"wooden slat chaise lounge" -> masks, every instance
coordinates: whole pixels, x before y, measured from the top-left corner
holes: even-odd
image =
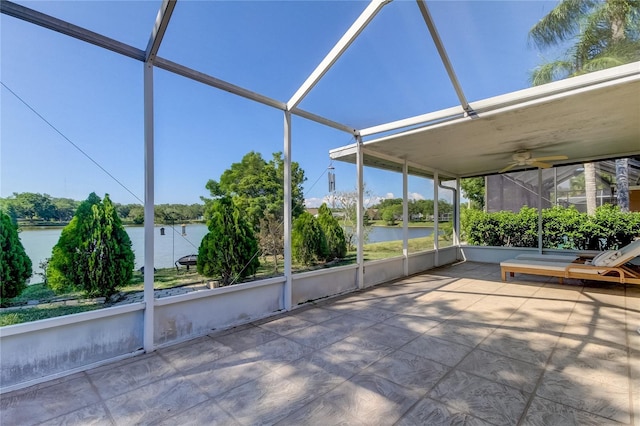
[[[544,256],[534,259],[513,259],[500,262],[502,281],[507,281],[507,272],[512,278],[517,273],[557,277],[562,284],[564,278],[612,282],[624,284],[640,284],[640,269],[628,263],[640,255],[640,240],[636,240],[628,245],[618,250],[605,251],[595,256],[592,260],[581,263],[577,261],[550,261],[542,260]]]

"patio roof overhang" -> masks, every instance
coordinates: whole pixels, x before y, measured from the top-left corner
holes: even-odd
[[[472,114],[466,113],[461,106],[359,131],[362,136],[415,127],[411,129],[365,142],[362,147],[364,165],[389,170],[401,172],[405,161],[409,167],[409,173],[420,176],[431,176],[436,170],[441,177],[470,177],[496,173],[510,163],[514,152],[528,149],[534,157],[564,155],[569,158],[555,165],[634,156],[640,154],[640,62],[630,64],[500,96],[470,103]],[[356,143],[330,151],[330,157],[335,160],[356,163]],[[516,167],[513,171],[524,169]]]

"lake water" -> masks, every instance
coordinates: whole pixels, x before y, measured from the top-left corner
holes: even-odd
[[[201,240],[208,231],[205,224],[188,224],[185,228],[185,235],[182,235],[182,227],[177,225],[172,229],[171,225],[155,226],[154,234],[155,268],[161,268],[174,267],[174,262],[181,257],[190,254],[197,254]],[[38,266],[40,262],[51,256],[52,249],[59,239],[62,228],[52,227],[23,228],[19,235],[26,252],[32,261],[34,274],[43,272]],[[131,226],[125,228],[132,242],[132,246],[135,256],[135,266],[137,270],[144,264],[144,226]],[[402,228],[372,227],[369,237],[369,242],[378,242],[398,240],[402,239]],[[433,229],[425,227],[409,228],[409,238],[417,238],[432,235]],[[161,235],[160,230],[161,226],[165,228],[165,235]],[[39,277],[32,280],[39,282]]]

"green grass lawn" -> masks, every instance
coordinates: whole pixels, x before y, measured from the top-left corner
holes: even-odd
[[[36,307],[5,312],[0,313],[0,327],[5,326],[29,322],[56,317],[94,310],[104,307],[104,305],[98,304],[87,304],[85,305],[49,307]]]

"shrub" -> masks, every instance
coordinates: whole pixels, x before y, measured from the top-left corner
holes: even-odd
[[[131,242],[107,193],[103,201],[93,192],[78,208],[72,220],[63,230],[58,243],[54,246],[47,270],[47,284],[57,293],[73,290],[83,290],[87,295],[110,297],[117,288],[128,283],[133,276],[134,256],[131,246]]]
[[[17,228],[9,216],[0,210],[0,303],[6,299],[18,296],[26,287],[26,283],[32,273],[32,264],[24,249],[19,237]]]
[[[603,205],[597,209],[595,214],[591,216],[571,208],[554,207],[542,210],[543,230],[543,248],[594,250],[608,250],[620,248],[630,243],[636,236],[640,235],[640,213],[621,212],[617,206]],[[497,246],[538,247],[537,209],[523,207],[519,213],[504,211],[493,213],[487,213],[476,210],[464,210],[462,217],[462,228],[468,243],[476,245]]]
[[[320,225],[313,215],[304,212],[293,222],[292,237],[292,255],[294,259],[308,266],[315,261],[322,261],[327,259],[328,253],[327,243],[325,235]]]
[[[585,243],[582,239],[581,225],[585,220],[585,214],[578,212],[574,207],[566,208],[558,206],[542,210],[543,230],[543,248],[565,248],[582,247]]]
[[[325,235],[329,259],[339,258],[344,258],[347,252],[347,246],[344,231],[335,217],[325,203],[323,203],[318,212],[318,222]]]
[[[386,225],[391,226],[395,225],[396,223],[395,215],[393,207],[389,207],[385,209],[384,209],[382,213],[382,219],[385,223]]]
[[[222,285],[231,285],[239,278],[255,274],[260,264],[258,257],[258,243],[251,227],[230,198],[225,196],[215,200],[210,204],[208,214],[209,219],[207,223],[209,231],[204,237],[199,248],[197,269],[200,274],[210,277],[219,276]]]
[[[636,235],[640,235],[640,213],[626,212],[622,212],[617,206],[609,205],[604,205],[597,208],[595,214],[589,218],[595,227],[594,237],[598,239],[601,250],[610,250],[625,246],[631,242]]]

